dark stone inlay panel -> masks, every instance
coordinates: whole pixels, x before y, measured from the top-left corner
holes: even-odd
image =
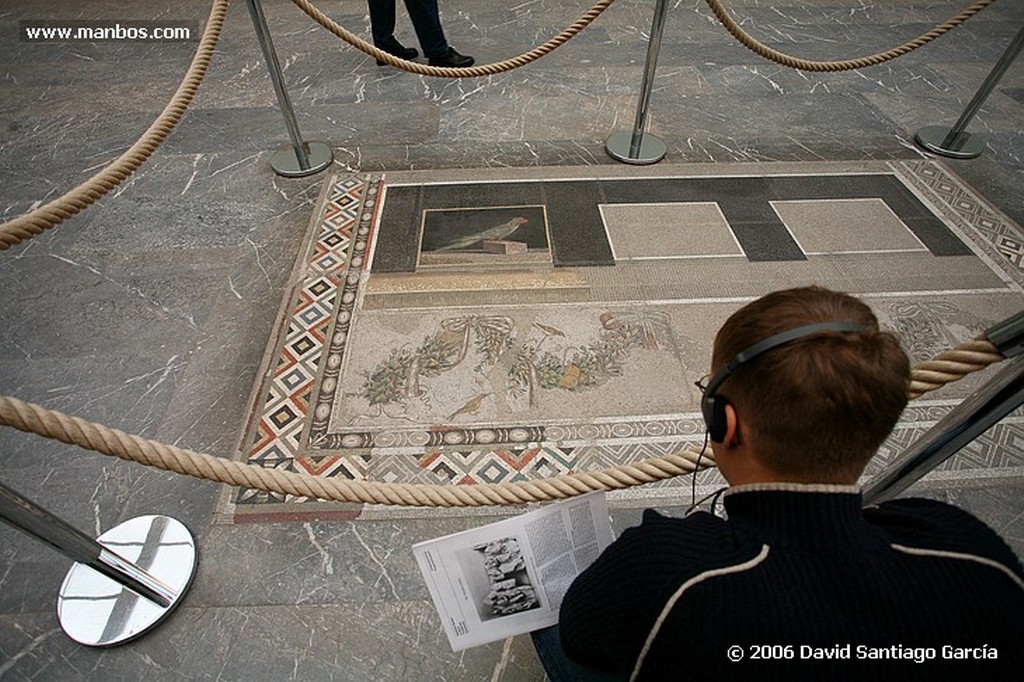
[[[546,206],[549,222],[552,257],[555,266],[614,265],[614,261],[598,206],[602,204],[649,204],[671,202],[717,202],[750,262],[807,260],[804,254],[769,202],[779,201],[880,198],[935,256],[971,255],[971,250],[911,192],[892,174],[632,179],[406,186],[389,187],[381,221],[373,270],[377,272],[414,272],[424,209],[485,207],[534,204]]]
[[[587,266],[614,265],[614,259],[599,209],[601,188],[604,183],[597,181],[584,182],[568,182],[542,183],[543,195],[547,202],[553,262],[557,266]]]
[[[551,254],[555,266],[613,265],[614,261],[596,201],[601,186],[597,181],[575,182],[539,182],[406,186],[388,187],[378,234],[376,251],[372,268],[374,272],[411,272],[415,270],[423,210],[442,209],[536,205],[546,206],[550,235]]]

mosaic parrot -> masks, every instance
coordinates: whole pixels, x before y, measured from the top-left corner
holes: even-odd
[[[503,240],[509,236],[521,225],[529,221],[526,217],[518,216],[508,221],[497,226],[467,235],[434,250],[439,251],[464,249],[478,242]]]

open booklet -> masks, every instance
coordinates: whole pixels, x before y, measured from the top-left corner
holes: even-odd
[[[413,550],[454,652],[556,624],[560,604],[573,579],[595,560],[613,540],[604,491],[598,491],[545,506],[534,511],[477,528],[416,544]]]

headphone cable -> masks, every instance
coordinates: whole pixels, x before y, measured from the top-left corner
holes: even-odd
[[[687,512],[688,513],[694,509],[697,505],[707,499],[707,497],[703,498],[700,502],[695,501],[697,476],[700,469],[700,464],[708,446],[709,438],[709,431],[705,429],[703,444],[698,456],[692,476],[691,483],[691,505]]]

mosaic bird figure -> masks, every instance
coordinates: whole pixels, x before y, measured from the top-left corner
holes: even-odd
[[[532,325],[539,329],[548,337],[554,336],[565,337],[566,335],[563,331],[555,327],[535,322]]]
[[[503,240],[509,236],[524,223],[528,222],[527,218],[521,216],[517,216],[502,224],[477,232],[469,234],[454,241],[437,248],[437,251],[464,249],[478,242]]]
[[[446,421],[451,421],[457,416],[465,414],[476,414],[480,408],[485,398],[491,395],[490,393],[483,393],[474,397],[465,403],[464,405],[447,417]]]

